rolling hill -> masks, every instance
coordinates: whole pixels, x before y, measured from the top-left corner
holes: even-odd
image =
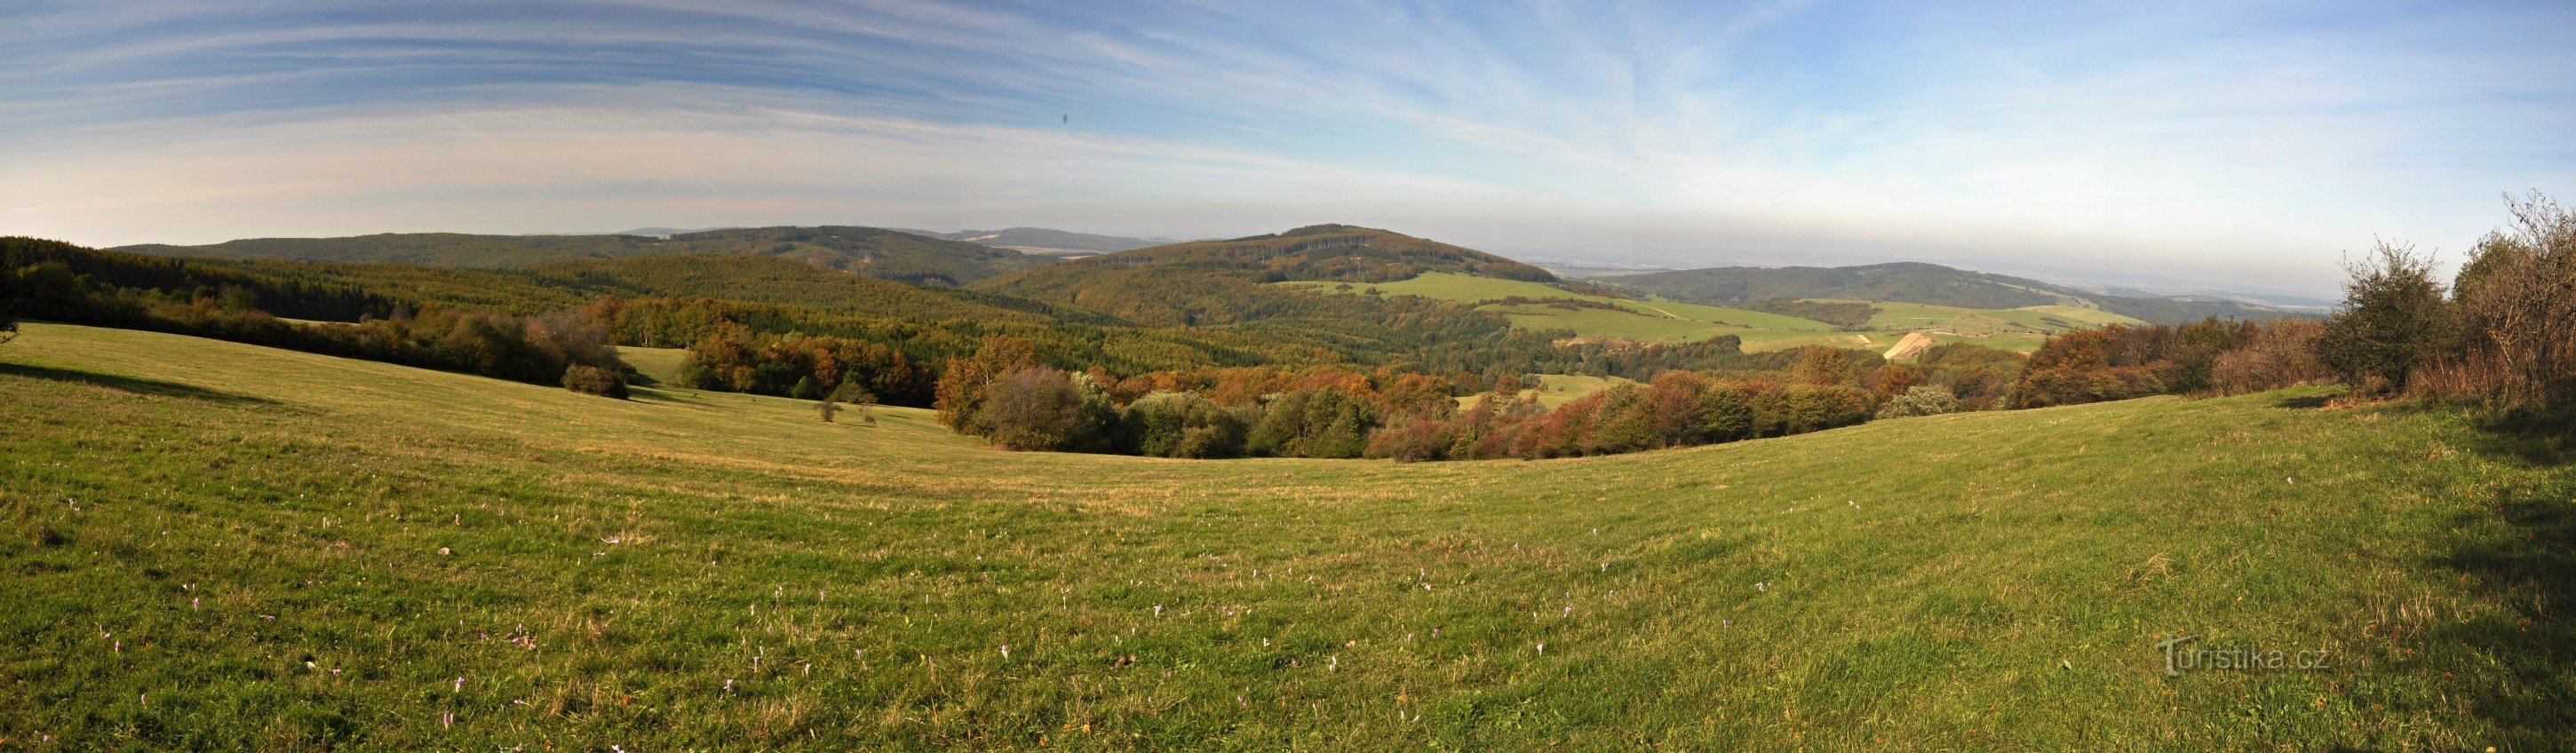
[[[1739,307],[1770,299],[1822,299],[1901,302],[1972,309],[2012,309],[2034,306],[2060,306],[2101,310],[2148,322],[2183,323],[2211,316],[2250,318],[2284,315],[2276,310],[2218,299],[2160,299],[2113,296],[2017,277],[1961,270],[1935,264],[1903,262],[1845,267],[1726,267],[1592,278],[1588,281],[1682,301]]]
[[[681,233],[664,238],[636,235],[553,235],[509,236],[442,233],[383,234],[333,238],[284,238],[250,239],[200,246],[140,245],[112,249],[149,255],[247,260],[378,263],[477,269],[505,269],[571,262],[683,254],[744,254],[782,257],[869,277],[917,284],[956,287],[1001,274],[1056,263],[1053,258],[1023,254],[1013,250],[919,236],[911,233],[862,226],[733,228]]]
[[[995,451],[936,427],[926,410],[879,409],[876,424],[818,422],[806,402],[649,387],[623,402],[530,385],[154,333],[34,323],[0,350],[0,594],[1,738],[36,751],[106,744],[149,749],[1070,749],[1761,749],[1789,740],[1814,750],[2549,750],[2569,739],[2576,627],[2566,616],[2575,485],[2563,446],[2497,431],[2447,408],[2319,408],[2330,389],[1899,419],[1793,437],[1589,459],[1402,464],[1307,460],[1192,461]],[[2316,667],[2168,672],[2162,642],[2325,653]]]

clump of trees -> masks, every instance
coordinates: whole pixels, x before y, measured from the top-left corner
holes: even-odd
[[[2500,408],[2552,410],[2576,405],[2576,213],[2535,192],[2519,199],[2507,198],[2514,226],[2491,232],[2479,241],[2450,286],[2448,299],[2425,295],[2428,261],[2407,255],[2382,253],[2371,267],[2355,270],[2344,313],[2328,323],[2323,356],[2340,371],[2350,368],[2383,390],[2405,389],[2419,395],[2462,400]],[[2420,339],[2410,348],[2397,340],[2410,336]]]
[[[727,323],[690,347],[680,380],[692,388],[771,395],[806,400],[819,399],[845,388],[856,388],[896,405],[925,406],[932,403],[932,378],[899,349],[873,341],[790,333],[782,335],[759,333],[743,325]]]
[[[2335,376],[2318,357],[2318,343],[2325,329],[2321,324],[2313,320],[2284,318],[2265,321],[2240,345],[2220,355],[2212,368],[2210,389],[2220,394],[2245,394],[2289,386],[2330,382]]]
[[[1367,455],[1406,461],[1518,458],[1531,459],[1611,454],[1785,435],[1855,424],[1868,420],[1876,406],[1870,393],[1855,385],[1724,379],[1694,372],[1667,372],[1650,383],[1624,383],[1586,395],[1549,411],[1531,399],[1507,393],[1486,394],[1471,408],[1446,415],[1423,413],[1405,416],[1371,437]]]
[[[2115,325],[2054,335],[2032,354],[2012,392],[2008,407],[2029,408],[2119,400],[2163,394],[2182,394],[2209,391],[2220,356],[2251,343],[2265,326],[2259,322],[2210,319],[2177,327],[2162,325],[2129,326]]]

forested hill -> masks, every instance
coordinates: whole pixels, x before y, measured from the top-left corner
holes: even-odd
[[[2099,309],[2153,322],[2174,323],[2194,321],[2210,316],[2253,318],[2282,315],[2273,309],[2222,300],[2136,298],[2106,295],[2018,277],[1962,270],[1930,263],[1904,262],[1845,267],[1723,267],[1596,278],[1591,281],[1675,300],[1715,305],[1742,306],[1775,299],[1828,299],[1905,302],[1969,308],[2001,309],[2040,305],[2067,305]]]
[[[1090,257],[1075,263],[1092,266],[1183,266],[1236,274],[1260,282],[1303,280],[1382,282],[1407,279],[1426,272],[1449,272],[1527,281],[1554,282],[1557,278],[1543,269],[1496,255],[1383,230],[1326,223],[1285,232],[1229,240],[1180,243]]]
[[[516,236],[445,233],[392,233],[350,237],[245,239],[203,246],[141,245],[113,249],[150,255],[255,260],[385,263],[475,269],[506,269],[567,262],[684,254],[749,254],[781,257],[864,276],[925,285],[956,287],[1000,274],[1052,264],[1057,260],[1011,250],[870,227],[827,226],[722,229],[672,235],[668,239],[633,235],[544,235]]]
[[[977,288],[1055,304],[1101,311],[1133,321],[1165,326],[1205,326],[1279,319],[1333,318],[1342,305],[1265,284],[1284,281],[1382,282],[1408,279],[1430,271],[1544,282],[1556,281],[1546,270],[1494,255],[1382,230],[1338,225],[1318,225],[1276,234],[1221,241],[1188,242],[1088,257],[1059,265],[991,279]]]

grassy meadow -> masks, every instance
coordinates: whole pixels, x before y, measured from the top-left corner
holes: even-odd
[[[1978,309],[1898,302],[1856,301],[1880,308],[1863,331],[1837,331],[1832,324],[1782,314],[1662,300],[1630,300],[1576,293],[1543,283],[1435,272],[1400,281],[1381,283],[1349,283],[1287,282],[1275,284],[1324,293],[1412,295],[1463,303],[1498,300],[1515,295],[1531,299],[1568,298],[1610,304],[1617,309],[1567,309],[1538,304],[1491,304],[1479,308],[1506,316],[1518,326],[1531,329],[1567,329],[1585,337],[1671,342],[1697,341],[1728,334],[1739,336],[1745,350],[1753,352],[1819,345],[1885,350],[1911,331],[1926,331],[1937,344],[1968,342],[2025,353],[2036,349],[2050,334],[2111,324],[2141,324],[2140,320],[2104,311],[2059,305],[2001,309]]]
[[[994,451],[939,429],[924,411],[880,407],[876,423],[820,423],[802,402],[652,387],[627,403],[530,385],[153,333],[32,323],[0,352],[0,654],[0,749],[751,750],[755,749],[1380,750],[2556,750],[2576,734],[2573,474],[2560,445],[2433,408],[2324,406],[2331,389],[1902,419],[1779,439],[1578,460],[1428,463],[1292,460],[1192,461]],[[2327,652],[2324,669],[2167,673],[2157,640],[2188,634],[2202,646]]]

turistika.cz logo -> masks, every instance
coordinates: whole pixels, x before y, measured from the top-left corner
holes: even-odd
[[[2165,655],[2165,673],[2169,676],[2178,676],[2187,671],[2215,670],[2230,671],[2318,671],[2332,668],[2330,652],[2320,649],[2310,650],[2284,651],[2253,646],[2197,647],[2185,645],[2200,640],[2202,636],[2184,634],[2162,639],[2153,645]]]

